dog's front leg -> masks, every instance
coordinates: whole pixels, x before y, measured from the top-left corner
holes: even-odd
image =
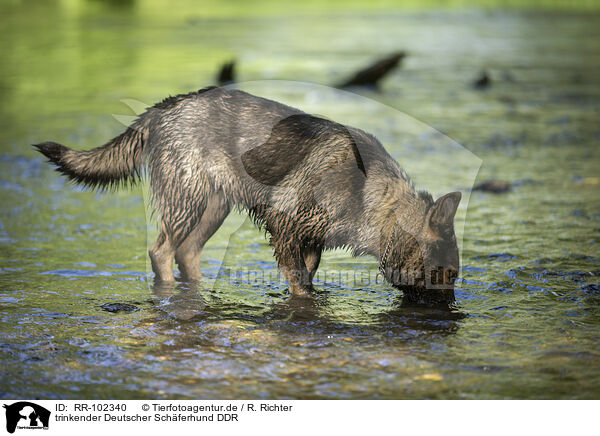
[[[317,268],[318,269],[321,257],[321,248],[317,247],[313,247],[309,248],[305,248],[303,251],[303,256],[304,262],[308,271],[311,284],[316,272]]]
[[[291,294],[296,297],[311,297],[313,289],[312,286],[312,276],[309,272],[304,261],[303,255],[298,246],[290,241],[286,241],[283,243],[275,243],[274,247],[280,270],[289,284],[289,289]]]

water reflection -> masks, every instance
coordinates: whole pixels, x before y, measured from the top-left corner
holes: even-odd
[[[201,295],[201,282],[183,282],[179,283],[173,282],[155,282],[152,287],[152,299],[157,309],[178,320],[185,321],[189,321],[197,317],[200,318],[207,316],[207,306],[205,298]]]
[[[282,298],[268,305],[259,302],[254,306],[240,302],[239,305],[222,301],[216,294],[215,290],[206,289],[202,282],[193,282],[155,282],[152,287],[152,300],[157,310],[167,315],[169,319],[185,322],[215,322],[235,319],[250,322],[256,326],[266,326],[273,330],[295,331],[320,335],[336,333],[365,335],[395,332],[399,338],[407,334],[411,337],[415,334],[440,333],[456,333],[461,320],[468,316],[456,307],[449,308],[417,307],[406,305],[400,295],[388,310],[369,316],[368,322],[354,322],[341,320],[336,310],[330,303],[329,293],[325,290],[319,290],[313,298],[301,298],[291,295]]]
[[[301,323],[314,322],[318,320],[326,321],[327,295],[322,294],[311,298],[299,298],[291,294],[287,299],[274,303],[270,308],[266,315],[269,320],[282,320],[291,323]]]
[[[460,310],[457,306],[440,308],[434,307],[425,307],[406,304],[403,298],[399,297],[394,307],[390,310],[380,314],[378,317],[379,322],[382,327],[388,325],[415,331],[431,332],[452,334],[457,332],[461,320],[465,319],[468,315]]]

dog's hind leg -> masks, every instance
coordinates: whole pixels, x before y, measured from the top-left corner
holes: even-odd
[[[206,207],[198,223],[187,236],[178,246],[175,253],[175,259],[179,267],[181,274],[183,280],[188,281],[201,280],[200,263],[200,258],[203,247],[210,237],[216,232],[230,212],[230,207],[222,193],[211,195],[206,204]]]
[[[164,225],[161,226],[161,231],[153,247],[149,250],[149,254],[151,261],[153,271],[155,275],[155,280],[160,281],[169,282],[174,281],[173,268],[173,262],[175,251],[171,239],[165,229]]]

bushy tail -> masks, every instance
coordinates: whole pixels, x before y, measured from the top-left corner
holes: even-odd
[[[87,151],[76,151],[55,142],[45,142],[34,146],[52,162],[57,166],[57,170],[75,182],[94,188],[98,187],[105,188],[116,188],[129,182],[134,183],[139,180],[143,159],[142,152],[148,136],[147,128],[143,124],[139,118],[135,123],[124,132],[103,146]]]

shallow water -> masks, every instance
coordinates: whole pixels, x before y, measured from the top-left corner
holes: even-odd
[[[198,13],[181,11],[159,15],[132,2],[128,8],[108,8],[98,1],[79,6],[7,5],[0,15],[5,29],[0,76],[0,193],[2,201],[0,212],[0,396],[10,398],[600,398],[600,176],[597,169],[600,162],[600,14],[460,11],[337,13],[314,17],[290,16],[208,18]],[[457,289],[458,309],[452,312],[402,307],[400,294],[387,286],[354,280],[354,273],[375,274],[377,267],[372,259],[353,259],[345,252],[328,252],[322,265],[315,302],[290,301],[264,236],[241,215],[232,215],[205,249],[202,265],[207,281],[197,286],[153,287],[146,259],[147,241],[155,237],[155,224],[147,219],[143,187],[116,193],[87,192],[65,182],[28,145],[50,139],[82,149],[101,144],[124,129],[110,114],[132,115],[121,99],[153,103],[167,95],[211,85],[220,62],[238,56],[241,81],[280,79],[331,85],[372,57],[402,48],[410,52],[402,69],[387,78],[380,91],[362,90],[359,94],[378,103],[371,105],[338,93],[324,100],[318,91],[285,93],[275,83],[271,90],[287,102],[375,132],[393,156],[408,168],[417,185],[438,195],[449,189],[468,191],[479,166],[457,159],[431,172],[433,134],[407,136],[397,121],[406,113],[422,131],[437,129],[482,160],[476,182],[492,179],[511,181],[514,190],[502,196],[475,192],[460,207],[464,222],[461,277]],[[479,92],[468,85],[483,67],[491,71],[493,87]],[[102,305],[127,302],[134,311],[107,312]],[[245,275],[227,277],[227,267]]]

